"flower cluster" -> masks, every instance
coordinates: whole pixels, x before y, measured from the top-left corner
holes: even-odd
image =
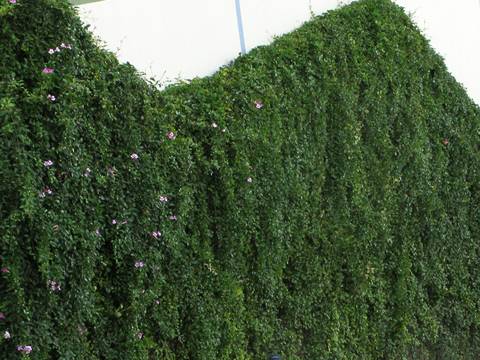
[[[145,265],[146,264],[142,261],[136,261],[134,265],[136,269],[137,268],[143,268]]]
[[[46,187],[40,192],[39,196],[40,198],[44,198],[48,195],[52,195],[53,193],[53,192],[50,188]]]
[[[17,347],[17,351],[21,352],[28,355],[33,349],[32,350],[32,346],[28,345],[20,345],[18,346]]]
[[[24,352],[22,353],[28,354],[33,350],[32,347],[33,346],[27,345],[21,345],[17,346],[17,351]]]
[[[255,100],[254,103],[256,108],[259,109],[263,108],[263,106],[264,106],[262,101],[260,100]]]
[[[166,136],[169,140],[173,140],[177,137],[176,136],[173,131],[168,131],[170,132],[167,132]]]
[[[168,202],[168,197],[166,196],[160,196],[159,200],[163,203]]]
[[[48,52],[51,56],[52,55],[55,53],[63,51],[60,49],[72,49],[72,46],[69,44],[62,43],[61,45],[56,47],[57,48],[52,48],[48,50]]]
[[[55,281],[49,280],[47,282],[47,286],[49,287],[51,291],[56,292],[61,291],[61,289],[60,284]]]

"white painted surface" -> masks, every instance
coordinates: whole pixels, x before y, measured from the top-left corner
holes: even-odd
[[[121,61],[129,61],[148,76],[154,77],[164,83],[212,74],[221,66],[235,58],[240,52],[239,37],[236,20],[235,0],[107,0],[100,2],[79,6],[82,19],[91,26],[91,30],[105,43],[106,48],[115,52]],[[431,41],[432,46],[443,56],[451,72],[466,88],[472,98],[480,105],[480,0],[394,0],[410,12],[420,28]],[[311,11],[318,14],[353,1],[329,0],[241,0],[247,50],[270,43],[273,37],[292,31],[310,18]]]

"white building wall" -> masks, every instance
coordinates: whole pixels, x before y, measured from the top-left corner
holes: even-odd
[[[82,20],[91,25],[91,29],[105,44],[106,48],[115,52],[121,61],[129,61],[148,76],[154,77],[164,83],[172,82],[179,78],[185,79],[212,74],[221,66],[235,58],[240,52],[239,38],[235,8],[235,0],[107,0],[79,7]],[[394,0],[409,12],[437,51],[443,56],[451,72],[466,88],[472,98],[480,105],[480,0]],[[273,37],[292,31],[310,18],[311,11],[318,14],[353,1],[327,0],[240,0],[243,18],[247,51],[257,46],[270,43]]]

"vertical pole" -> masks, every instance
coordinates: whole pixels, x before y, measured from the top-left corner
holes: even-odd
[[[240,0],[235,0],[236,8],[237,20],[239,33],[240,41],[241,52],[242,54],[246,54],[245,38],[244,33],[242,16],[241,13]]]

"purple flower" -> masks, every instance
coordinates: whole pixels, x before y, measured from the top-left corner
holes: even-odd
[[[43,164],[45,167],[49,167],[53,165],[53,161],[51,160],[47,160],[43,162]]]
[[[56,101],[56,97],[54,95],[48,94],[47,97],[47,99],[53,102]]]
[[[161,232],[159,231],[153,231],[151,234],[152,237],[156,239],[159,239],[157,238],[161,237]]]
[[[5,314],[2,312],[0,312],[0,320],[5,320],[6,318]]]
[[[20,345],[18,346],[17,347],[17,351],[22,352],[26,354],[29,354],[32,350],[32,346],[26,345]]]
[[[136,269],[137,268],[143,268],[145,265],[146,264],[142,261],[136,261],[134,265]]]
[[[254,102],[255,106],[257,109],[261,109],[264,106],[262,101],[260,100],[255,100]]]
[[[111,223],[112,225],[116,225],[117,224],[117,220],[116,219],[112,219]]]
[[[3,337],[7,340],[11,338],[11,333],[10,335],[9,331],[6,330],[4,333]]]
[[[52,68],[46,67],[41,71],[45,74],[52,74],[54,71],[54,69]]]
[[[53,192],[50,188],[46,187],[39,193],[39,197],[41,198],[45,198],[47,194],[48,195],[52,195],[53,193]]]
[[[248,183],[252,183],[253,179],[250,177],[248,177],[247,180]]]
[[[167,132],[167,135],[166,135],[169,140],[173,140],[177,137],[176,136],[173,131],[171,131]]]
[[[1,273],[8,273],[11,271],[6,267],[2,267],[0,270]]]
[[[130,158],[133,160],[138,160],[139,158],[138,154],[134,153],[132,154],[131,154]]]
[[[171,215],[170,217],[169,215],[169,220],[174,221],[178,220],[177,219],[177,216],[175,215]]]
[[[56,292],[61,290],[60,283],[59,285],[56,281],[48,280],[47,283],[48,287],[50,287],[51,291],[52,291]]]
[[[168,197],[166,196],[160,196],[159,200],[163,203],[168,202]]]

